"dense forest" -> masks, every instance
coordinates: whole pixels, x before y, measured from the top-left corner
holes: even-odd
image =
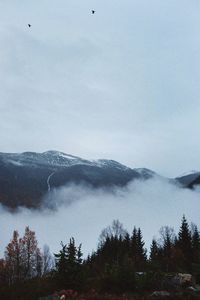
[[[33,300],[46,299],[147,299],[145,295],[151,295],[155,291],[165,291],[160,296],[176,299],[198,299],[200,276],[200,232],[195,224],[189,225],[184,215],[177,235],[172,227],[165,226],[160,229],[160,236],[158,240],[153,239],[149,251],[145,247],[141,229],[134,226],[130,234],[117,219],[112,224],[103,230],[100,235],[97,250],[83,259],[81,244],[77,246],[72,236],[67,243],[61,242],[59,253],[51,254],[48,245],[44,246],[43,250],[39,249],[35,232],[28,227],[25,228],[24,236],[20,237],[17,231],[13,231],[13,236],[10,242],[6,247],[4,257],[0,261],[0,299],[28,299]],[[180,273],[188,275],[188,280],[180,282]]]

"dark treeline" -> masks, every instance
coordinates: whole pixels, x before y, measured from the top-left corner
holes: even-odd
[[[151,245],[148,256],[140,227],[138,228],[134,227],[132,232],[128,233],[123,226],[118,220],[113,221],[112,225],[102,230],[99,240],[97,250],[83,260],[81,245],[76,245],[74,238],[71,238],[67,244],[62,242],[60,251],[52,257],[47,245],[42,252],[38,247],[35,233],[26,227],[24,236],[20,238],[18,232],[14,231],[12,239],[5,249],[5,255],[0,262],[0,299],[38,299],[39,297],[51,294],[56,290],[67,289],[73,289],[79,291],[87,291],[94,289],[100,293],[104,292],[119,293],[152,290],[159,287],[163,274],[188,273],[192,274],[198,283],[200,280],[200,235],[197,226],[193,224],[189,225],[184,215],[177,236],[171,227],[165,226],[160,229],[160,236],[159,240],[153,239]]]

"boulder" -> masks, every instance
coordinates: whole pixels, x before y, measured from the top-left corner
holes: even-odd
[[[176,284],[182,286],[189,285],[191,286],[194,282],[193,278],[191,274],[183,273],[178,273],[173,279]]]
[[[189,285],[188,290],[196,293],[200,293],[200,286],[196,285],[197,286],[190,286]]]
[[[166,291],[154,291],[151,295],[151,297],[169,297],[170,295],[170,293]]]

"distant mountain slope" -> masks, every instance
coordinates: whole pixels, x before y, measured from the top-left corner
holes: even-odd
[[[11,208],[22,206],[35,208],[40,206],[42,197],[53,188],[59,187],[67,184],[71,182],[76,183],[86,183],[91,185],[94,187],[101,187],[124,186],[133,179],[147,179],[156,175],[153,171],[146,169],[131,169],[115,161],[102,159],[98,160],[87,160],[71,155],[56,151],[48,151],[43,153],[25,152],[20,154],[16,153],[0,153],[0,202],[5,205]]]
[[[20,206],[31,208],[38,208],[42,203],[43,197],[54,188],[60,187],[70,183],[81,184],[88,184],[96,188],[101,187],[111,188],[115,186],[123,187],[133,180],[146,180],[153,177],[159,176],[154,172],[145,168],[138,168],[132,169],[112,160],[101,159],[97,160],[86,160],[79,157],[56,151],[49,151],[42,153],[29,152],[19,153],[0,153],[0,203],[10,208],[14,209]],[[193,172],[174,179],[163,178],[170,182],[186,188],[192,188],[196,185],[200,185],[200,172]]]
[[[191,188],[191,189],[195,187],[195,185],[199,185],[200,183],[200,172],[196,171],[191,171],[190,173],[182,175],[182,176],[176,178],[177,181],[184,187]]]

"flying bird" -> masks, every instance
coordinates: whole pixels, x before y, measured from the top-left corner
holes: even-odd
[[[31,24],[28,24],[29,27],[31,27]]]
[[[96,13],[95,12],[95,10],[92,10],[92,14]]]

